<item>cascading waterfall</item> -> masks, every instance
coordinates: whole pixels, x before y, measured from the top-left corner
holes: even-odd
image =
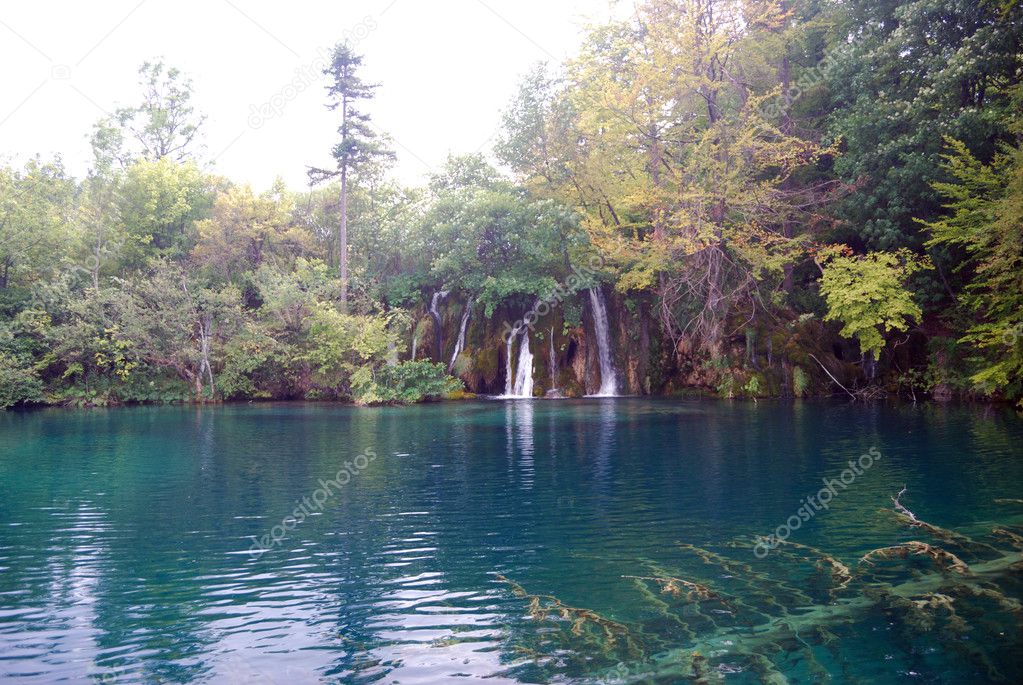
[[[435,360],[441,361],[443,352],[442,323],[442,318],[438,308],[438,303],[448,296],[448,291],[437,291],[432,297],[429,312],[434,321],[435,337]]]
[[[509,332],[506,343],[505,370],[505,391],[501,398],[531,398],[533,389],[533,355],[529,347],[528,327],[519,329],[515,329]],[[522,330],[517,366],[513,369],[512,361],[514,340]]]
[[[520,344],[520,350],[514,388],[514,396],[530,398],[533,396],[533,355],[530,349],[529,340],[529,333],[527,328],[523,332]]]
[[[453,370],[457,359],[464,347],[467,328],[472,312],[472,299],[468,300],[461,320],[459,332],[451,359],[448,366],[449,375]]]
[[[514,340],[518,332],[518,328],[508,333],[506,341],[505,370],[505,389],[504,396],[509,397],[513,396],[514,384],[515,379],[513,374],[512,353]]]
[[[556,386],[558,375],[558,370],[557,357],[554,340],[555,328],[552,326],[550,330],[549,339],[548,364],[549,373],[551,380],[552,390],[557,390]]]
[[[617,396],[617,388],[616,373],[612,359],[608,318],[603,294],[599,287],[589,288],[589,292],[593,313],[594,325],[597,341],[598,355],[601,377],[601,383],[597,396]]]

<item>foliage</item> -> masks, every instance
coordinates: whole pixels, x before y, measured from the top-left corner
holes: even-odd
[[[338,176],[340,180],[339,218],[337,237],[337,257],[341,287],[341,308],[347,309],[349,279],[348,250],[349,183],[353,176],[364,174],[371,176],[379,169],[374,165],[393,159],[395,155],[380,141],[376,132],[370,125],[370,116],[358,107],[359,101],[372,98],[376,85],[365,83],[358,73],[362,64],[362,57],[356,54],[347,43],[340,43],[335,46],[331,62],[322,72],[332,80],[327,90],[329,100],[328,109],[339,111],[340,123],[338,130],[340,139],[331,152],[336,164],[336,170],[309,168],[310,183],[318,183]]]
[[[144,268],[150,260],[163,258],[182,259],[193,249],[198,237],[196,223],[205,217],[212,204],[215,190],[213,180],[206,177],[194,163],[178,164],[165,158],[154,161],[140,161],[129,167],[125,172],[120,185],[118,213],[126,238],[123,258],[128,267]]]
[[[279,179],[269,191],[257,196],[248,186],[232,187],[218,194],[213,204],[210,218],[199,220],[196,225],[198,237],[192,257],[213,275],[224,280],[236,279],[241,273],[258,269],[268,259],[286,266],[298,256],[310,254],[312,240],[308,233],[293,224],[294,200]]]
[[[59,161],[46,163],[37,158],[28,161],[22,170],[0,168],[0,288],[7,288],[17,281],[28,282],[48,276],[49,268],[58,263],[67,237],[64,233],[65,221],[71,210],[73,194],[75,189],[73,180],[68,177]]]
[[[202,125],[187,77],[159,61],[141,66],[141,98],[95,126],[95,165],[83,180],[70,177],[58,159],[0,165],[0,368],[4,404],[39,401],[80,404],[280,398],[352,399],[364,403],[411,402],[445,393],[458,385],[435,364],[454,347],[455,303],[473,302],[460,368],[474,391],[495,383],[505,348],[496,331],[537,306],[544,369],[570,387],[592,358],[585,336],[590,302],[581,291],[598,282],[618,290],[609,308],[618,366],[633,387],[672,392],[695,385],[729,396],[771,394],[789,368],[794,395],[809,395],[819,363],[839,384],[873,376],[874,364],[848,364],[849,339],[881,367],[881,386],[1023,399],[1023,201],[1021,5],[997,0],[848,0],[641,0],[608,22],[587,28],[579,53],[562,65],[541,65],[526,76],[507,110],[495,150],[511,177],[477,154],[453,157],[420,188],[407,188],[385,174],[393,154],[371,125],[366,108],[377,87],[362,80],[362,58],[340,43],[324,71],[329,106],[339,123],[330,168],[309,170],[315,187],[295,193],[278,180],[265,192],[212,175],[198,156]],[[438,292],[451,293],[435,317],[427,310]]]
[[[311,364],[317,389],[335,396],[351,396],[355,380],[383,365],[390,351],[397,343],[396,335],[390,328],[390,318],[385,316],[364,316],[345,314],[334,309],[323,307],[312,313],[309,335],[309,348],[303,358]]]
[[[426,398],[439,396],[458,391],[463,390],[462,382],[448,375],[444,363],[436,363],[424,360],[402,362],[394,365],[385,365],[373,374],[364,367],[353,381],[353,393],[356,401],[362,404],[407,404],[419,402]]]
[[[905,331],[911,323],[918,322],[923,313],[904,284],[912,274],[928,266],[907,250],[892,252],[873,252],[860,256],[851,256],[846,249],[839,248],[823,252],[819,257],[822,267],[821,290],[829,308],[824,320],[842,322],[841,335],[858,340],[863,353],[878,358],[886,343],[885,335],[894,331]]]
[[[991,155],[998,140],[1006,140],[1011,119],[1008,84],[1018,80],[1023,53],[1019,52],[1023,16],[1019,5],[1002,9],[996,2],[969,0],[913,0],[909,2],[878,2],[874,0],[853,0],[840,9],[835,34],[853,36],[847,47],[839,45],[826,79],[830,100],[829,134],[842,140],[846,151],[836,163],[836,172],[849,181],[864,179],[863,187],[839,205],[840,214],[871,249],[888,249],[921,244],[913,217],[929,219],[941,210],[931,183],[941,179],[940,158],[942,135],[956,137],[985,158]]]
[[[437,198],[424,218],[424,229],[433,244],[443,246],[444,250],[434,256],[430,274],[441,286],[476,295],[488,317],[500,303],[514,297],[521,298],[523,309],[553,290],[570,272],[572,256],[584,247],[585,239],[572,212],[557,201],[531,198],[507,182],[495,179],[496,173],[480,156],[450,159],[443,174],[436,175],[431,183]]]
[[[19,404],[29,402],[39,402],[43,400],[43,385],[34,369],[26,365],[24,361],[6,353],[0,352],[0,410]]]
[[[982,164],[960,140],[948,139],[950,152],[945,156],[944,168],[955,181],[935,183],[935,188],[946,200],[946,217],[925,224],[931,235],[930,244],[955,246],[964,250],[967,256],[958,268],[970,275],[959,299],[961,307],[974,322],[961,340],[975,352],[974,360],[980,367],[971,377],[975,386],[985,392],[1002,391],[1014,399],[1023,398],[1023,147],[1005,146],[990,164]]]
[[[125,168],[140,160],[155,161],[166,159],[173,162],[182,162],[193,158],[205,116],[196,113],[191,103],[192,93],[192,82],[177,69],[157,61],[144,63],[139,69],[139,85],[142,91],[142,101],[136,106],[119,108],[110,116],[98,122],[93,129],[92,144],[98,170],[109,171],[116,162]]]

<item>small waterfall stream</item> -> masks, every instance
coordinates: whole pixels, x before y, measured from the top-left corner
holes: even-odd
[[[533,355],[530,349],[528,329],[523,326],[517,364],[513,367],[512,361],[514,341],[520,329],[515,329],[509,333],[506,343],[505,368],[505,391],[501,398],[531,398],[533,390]]]
[[[451,359],[448,366],[449,375],[453,370],[457,359],[464,348],[466,332],[472,311],[472,301],[470,298],[466,304],[461,321],[459,332]]]
[[[529,340],[529,333],[527,328],[523,332],[520,344],[520,349],[514,388],[514,395],[520,397],[531,398],[533,395],[533,355],[530,349]]]
[[[505,388],[504,397],[512,397],[514,388],[514,378],[512,358],[512,353],[514,340],[518,331],[516,328],[507,335],[506,344],[505,367]]]
[[[594,327],[596,333],[601,380],[600,388],[596,396],[617,396],[617,386],[616,373],[612,357],[608,319],[603,293],[598,286],[588,290],[593,311]]]
[[[447,297],[449,291],[438,291],[433,294],[429,308],[429,312],[434,322],[435,340],[435,361],[441,361],[443,352],[443,339],[442,318],[438,308],[439,302]]]

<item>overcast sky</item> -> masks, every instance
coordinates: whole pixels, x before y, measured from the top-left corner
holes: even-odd
[[[73,174],[83,175],[92,157],[87,138],[94,122],[108,111],[138,101],[137,66],[158,56],[193,77],[196,106],[208,116],[203,140],[217,172],[263,190],[280,174],[293,188],[304,186],[306,165],[325,165],[336,138],[337,120],[324,108],[324,80],[318,69],[331,46],[346,35],[365,57],[365,77],[382,85],[370,109],[377,127],[391,135],[399,158],[395,174],[404,182],[417,182],[451,153],[488,152],[500,122],[500,112],[514,95],[520,77],[539,61],[558,63],[574,54],[586,23],[605,20],[610,13],[608,0],[347,0],[285,3],[268,0],[108,0],[101,3],[41,1],[0,4],[0,59],[4,65],[0,104],[0,161],[22,163],[28,156],[61,154]],[[309,84],[301,91],[292,84]]]

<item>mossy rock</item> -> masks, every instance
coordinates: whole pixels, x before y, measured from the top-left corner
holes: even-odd
[[[451,401],[470,400],[477,399],[477,395],[474,393],[462,390],[458,390],[445,394],[443,397],[444,400]]]

